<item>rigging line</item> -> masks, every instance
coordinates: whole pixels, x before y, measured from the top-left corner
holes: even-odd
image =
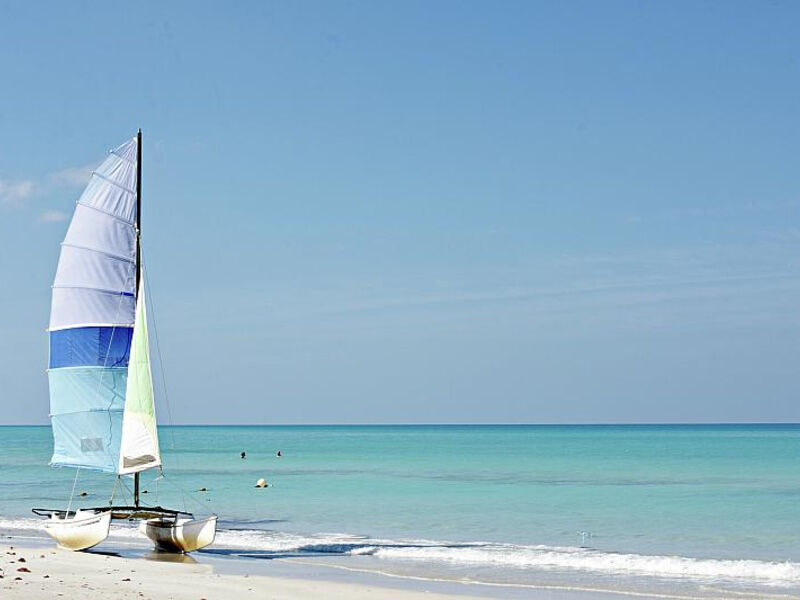
[[[114,457],[111,451],[111,443],[113,440],[113,420],[111,412],[111,408],[114,402],[115,395],[111,395],[106,408],[106,412],[108,416],[108,437],[109,443],[106,449],[107,454],[111,464],[114,464]],[[110,352],[117,329],[116,323],[112,328],[105,354],[102,368],[106,369],[109,358]],[[120,294],[115,313],[114,322],[118,322],[124,295]],[[98,383],[95,392],[95,397],[99,393],[105,373],[103,370],[98,379]],[[135,297],[138,292],[134,287],[134,328],[135,326],[135,310],[136,299]],[[130,268],[125,281],[126,286],[130,282],[131,276]],[[116,471],[119,466],[119,457],[118,460],[114,470]],[[133,274],[135,279],[136,268],[134,265]],[[138,237],[139,233],[137,229],[135,232]],[[130,347],[129,349],[129,358],[130,356]],[[120,454],[122,449],[120,446]]]
[[[75,491],[78,478],[80,471],[80,466],[76,470],[75,476],[69,501],[66,513],[65,518],[69,516],[69,514],[71,507]]]
[[[159,500],[159,481],[164,478],[163,477],[163,470],[159,468],[159,475],[152,481],[155,485],[155,491],[156,505],[158,506],[160,505]]]
[[[114,462],[110,443],[113,438],[113,420],[110,409],[114,401],[114,395],[110,399],[105,411],[108,416],[108,422],[109,443],[105,449],[106,453],[112,464]],[[110,352],[117,326],[112,324],[112,330],[103,360],[103,369],[107,368]],[[94,396],[97,398],[103,382],[105,371],[101,371],[95,390]],[[118,321],[119,316],[124,295],[120,294],[115,313],[114,322]],[[77,482],[78,473],[81,467],[77,467],[76,477],[73,486],[72,494],[74,494],[74,489]],[[69,504],[70,508],[73,499],[71,494]],[[130,278],[130,272],[126,279],[126,285]]]
[[[181,494],[183,499],[184,505],[184,510],[187,511],[186,500],[187,497],[192,501],[196,503],[201,509],[202,507],[204,514],[209,508],[201,502],[195,497],[191,493],[187,493],[182,487],[165,476],[161,476],[165,481],[176,488]]]
[[[160,376],[164,393],[165,404],[168,415],[171,449],[175,457],[175,463],[176,469],[180,470],[180,464],[179,455],[176,451],[174,428],[174,421],[171,410],[162,357],[160,341],[157,329],[155,303],[147,271],[143,268],[145,289],[150,301],[151,316],[150,320],[153,326],[153,336],[155,344]],[[141,255],[142,267],[145,263],[144,252],[141,248]]]
[[[112,465],[114,461],[114,457],[111,451],[111,443],[113,440],[113,419],[111,413],[111,407],[114,402],[114,394],[109,399],[106,409],[108,417],[108,437],[109,441],[107,453]],[[104,358],[103,368],[106,368],[110,353],[114,337],[118,328],[116,324],[113,326]],[[120,294],[114,318],[115,323],[119,321],[119,316],[124,295]],[[133,321],[135,329],[137,296],[139,291],[136,289],[134,284],[134,316]],[[98,380],[98,385],[95,394],[99,392],[100,387],[105,372],[103,370]],[[126,287],[131,279],[131,271],[129,268],[125,283]],[[139,245],[140,245],[140,233],[138,229],[134,227]],[[135,282],[136,272],[135,257],[134,260],[133,276]],[[115,471],[119,468],[120,461],[118,456]],[[128,352],[128,363],[130,360],[130,353],[131,349],[129,345]],[[123,421],[124,419],[124,398],[123,400]],[[122,453],[122,449],[120,445],[120,454]],[[127,370],[126,372],[126,384],[127,382]]]
[[[121,487],[128,494],[124,497],[126,502],[130,496],[132,503],[133,494],[132,490],[129,489],[121,475],[119,476],[118,477]]]
[[[109,506],[113,506],[113,504],[114,496],[120,481],[120,477],[121,476],[117,475],[114,486],[112,489],[111,495],[109,501]]]
[[[114,402],[114,395],[112,395],[109,400],[106,408],[106,412],[108,416],[108,435],[109,443],[107,448],[107,452],[109,459],[113,463],[115,458],[111,452],[111,442],[113,439],[113,419],[111,413],[111,408]],[[117,325],[113,325],[104,357],[103,369],[106,369],[114,337],[118,328]],[[119,316],[121,309],[122,301],[125,296],[120,295],[114,318],[115,323],[119,320]],[[95,391],[96,396],[99,392],[105,372],[101,371],[97,387]],[[126,286],[130,279],[130,272],[126,279]],[[135,307],[134,309],[134,328],[135,326]],[[118,465],[115,465],[115,472],[118,467]],[[130,356],[130,347],[129,349],[129,358]],[[123,450],[120,446],[120,452]]]
[[[118,327],[112,324],[111,334],[104,355],[102,369],[98,378],[94,393],[96,399],[99,395],[100,389],[103,384],[104,375],[105,376],[114,336]],[[111,452],[111,442],[113,439],[113,421],[111,408],[114,402],[114,395],[112,395],[108,402],[105,411],[108,417],[108,435],[109,443],[104,450],[109,458],[109,462],[113,464],[114,460],[114,456]],[[124,296],[120,294],[114,317],[115,323],[118,319],[121,309],[122,301]],[[127,276],[126,285],[131,276]],[[70,499],[70,506],[72,501],[72,496]],[[76,482],[77,480],[77,472],[76,474]]]

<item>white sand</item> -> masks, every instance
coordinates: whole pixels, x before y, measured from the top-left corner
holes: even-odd
[[[41,548],[21,547],[0,544],[0,598],[41,600],[55,598],[97,600],[171,600],[246,600],[251,599],[292,600],[309,599],[352,600],[371,599],[384,600],[416,599],[443,600],[459,597],[419,591],[393,589],[350,583],[275,577],[215,574],[211,565],[163,562]],[[31,572],[19,572],[20,567]]]

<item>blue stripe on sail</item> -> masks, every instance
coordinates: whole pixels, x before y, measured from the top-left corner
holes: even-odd
[[[112,326],[106,327],[82,327],[50,331],[50,362],[49,367],[52,369],[64,367],[83,366],[114,367],[127,366],[128,362],[132,332],[132,327]]]
[[[117,472],[121,437],[121,427],[127,378],[127,368],[74,367],[51,369],[48,373],[50,387],[51,417],[54,440],[54,452],[50,463],[55,466],[70,466],[109,472]]]

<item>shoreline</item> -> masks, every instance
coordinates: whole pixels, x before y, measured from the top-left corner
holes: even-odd
[[[537,585],[467,581],[398,574],[373,568],[339,564],[326,559],[277,556],[271,558],[201,552],[190,555],[179,555],[153,552],[144,542],[115,540],[103,544],[88,552],[72,552],[58,549],[46,538],[34,536],[14,536],[6,534],[0,545],[0,590],[2,597],[24,600],[79,597],[88,600],[167,599],[190,600],[240,597],[244,599],[298,600],[308,598],[396,600],[401,598],[412,600],[498,599],[509,600],[621,600],[635,598],[658,600],[715,600],[731,597],[721,590],[625,591],[575,585]],[[788,600],[799,596],[777,591],[773,593],[737,593],[736,598]],[[17,572],[21,566],[31,572]]]
[[[45,545],[41,539],[15,538],[9,536],[0,545],[0,587],[3,597],[25,600],[41,600],[59,597],[93,600],[162,599],[187,600],[227,598],[269,598],[273,600],[298,600],[308,598],[398,600],[452,600],[457,599],[488,600],[494,598],[546,598],[552,600],[575,600],[591,598],[614,600],[631,596],[597,591],[534,588],[516,589],[510,586],[496,585],[491,587],[509,589],[498,597],[497,590],[483,589],[486,585],[406,577],[283,558],[269,560],[271,574],[265,576],[255,560],[201,556],[199,561],[192,556],[151,553],[128,555],[106,551],[72,552]]]

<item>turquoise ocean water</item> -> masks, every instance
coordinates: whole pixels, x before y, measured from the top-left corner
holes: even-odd
[[[222,523],[216,551],[247,552],[252,556],[279,554],[329,558],[333,563],[414,575],[506,583],[637,590],[716,590],[784,595],[800,593],[800,425],[656,425],[650,426],[321,426],[161,427],[160,434],[166,477],[158,481],[145,475],[146,502],[219,513]],[[0,529],[17,532],[35,527],[30,507],[65,507],[74,482],[74,470],[47,467],[52,445],[49,427],[0,427]],[[83,471],[77,480],[75,505],[98,506],[108,501],[115,477]],[[266,490],[253,487],[261,476],[271,484]]]

